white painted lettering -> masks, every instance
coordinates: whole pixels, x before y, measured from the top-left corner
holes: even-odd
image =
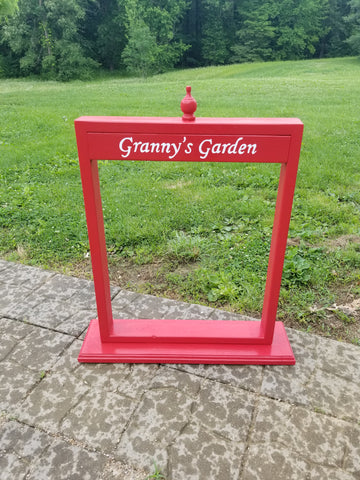
[[[211,150],[212,153],[217,154],[221,153],[221,145],[223,144],[218,143],[216,144],[214,144]]]
[[[224,154],[226,152],[226,148],[232,144],[228,143],[225,143],[227,144],[222,144],[222,152],[220,153]]]
[[[131,137],[124,137],[119,143],[119,148],[121,152],[124,152],[120,155],[124,158],[126,158],[130,155],[132,147],[133,138]],[[124,142],[131,142],[130,146],[128,143],[127,143]]]
[[[253,155],[257,153],[257,144],[248,144],[248,154],[252,153],[251,154]]]
[[[142,144],[140,147],[140,152],[143,153],[149,153],[150,151],[149,147],[149,143],[147,142],[143,143]]]
[[[243,141],[243,137],[239,137],[236,142],[236,143],[230,145],[228,150],[228,154],[236,154],[237,152],[237,148],[238,144],[242,139]]]
[[[174,150],[174,154],[170,156],[169,155],[169,159],[173,159],[179,152],[182,144],[182,142],[181,142],[178,144],[173,143],[171,144]]]
[[[135,142],[133,143],[134,147],[134,152],[137,152],[138,146],[142,144],[142,143],[140,140],[139,142]]]
[[[162,143],[161,146],[161,153],[170,153],[170,149],[171,147],[170,143]]]
[[[119,148],[122,158],[128,158],[135,153],[140,154],[155,153],[166,154],[169,160],[171,160],[178,156],[184,144],[184,154],[188,154],[192,153],[194,144],[190,142],[186,144],[186,137],[183,137],[183,140],[177,143],[159,142],[152,142],[134,141],[132,137],[125,137],[119,141]],[[210,154],[217,156],[220,155],[245,155],[243,154],[254,155],[257,153],[257,144],[240,143],[243,139],[243,137],[238,137],[234,143],[213,143],[213,138],[207,138],[201,141],[198,147],[198,150],[201,160],[207,160]]]
[[[189,143],[186,145],[185,154],[190,154],[192,151],[193,143],[189,142],[191,143]]]
[[[205,139],[200,143],[199,148],[200,158],[202,159],[206,159],[208,155],[211,148],[212,147],[205,147],[204,149],[204,144],[209,143],[211,146],[212,144],[212,140],[210,139]]]
[[[159,153],[160,151],[160,144],[158,143],[152,143],[150,144],[151,146],[151,153]]]
[[[238,152],[240,155],[244,154],[247,146],[247,144],[243,143],[245,144],[240,145]]]

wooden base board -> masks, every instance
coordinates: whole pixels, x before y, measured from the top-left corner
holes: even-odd
[[[169,325],[173,325],[174,320],[155,320],[158,329],[160,322],[164,325],[164,329],[167,333],[165,338],[160,339],[153,335],[145,338],[142,334],[137,341],[133,334],[134,328],[132,327],[132,337],[124,337],[125,341],[119,340],[108,342],[101,342],[98,319],[91,321],[78,358],[79,362],[86,363],[173,363],[196,364],[251,364],[274,365],[295,365],[295,359],[284,326],[282,322],[275,322],[275,327],[273,341],[270,345],[251,343],[251,339],[247,338],[246,343],[236,343],[236,339],[232,338],[225,339],[223,333],[217,343],[214,338],[207,341],[202,338],[193,337],[185,342],[181,333],[181,340],[175,336],[171,338],[168,334]],[[140,320],[113,320],[117,331],[121,331],[121,327],[131,324],[135,325]],[[241,322],[244,335],[246,330],[254,331],[254,322]],[[203,320],[176,320],[176,322],[191,322],[198,329]],[[211,321],[217,328],[221,329],[221,321]],[[230,322],[235,327],[236,321]],[[149,324],[151,320],[143,322]],[[187,327],[191,324],[186,323]]]

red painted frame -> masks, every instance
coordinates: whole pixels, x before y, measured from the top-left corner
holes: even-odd
[[[79,357],[79,362],[198,363],[258,364],[294,364],[295,360],[283,324],[276,319],[281,280],[303,131],[303,124],[299,119],[263,118],[199,118],[190,122],[180,118],[142,117],[81,117],[75,120],[75,125],[92,263],[98,318],[91,321]],[[281,163],[281,167],[261,321],[159,320],[141,320],[113,319],[103,218],[97,160],[206,161]],[[132,146],[131,154],[125,149]],[[205,155],[207,147],[210,151]]]

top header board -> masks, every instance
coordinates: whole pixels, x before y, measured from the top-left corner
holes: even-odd
[[[291,157],[290,148],[292,137],[296,134],[302,134],[303,125],[299,119],[274,119],[266,118],[262,119],[230,118],[200,118],[192,123],[186,123],[178,118],[144,117],[81,117],[75,121],[77,133],[87,137],[87,146],[89,154],[92,160],[129,160],[154,161],[243,162],[279,163],[287,163]]]

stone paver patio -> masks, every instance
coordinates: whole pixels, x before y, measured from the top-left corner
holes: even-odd
[[[295,366],[163,365],[123,364],[79,364],[77,358],[89,320],[97,316],[92,282],[0,260],[0,411],[0,480],[58,480],[63,479],[144,480],[156,462],[167,480],[299,480],[312,479],[351,480],[360,479],[360,348],[292,330],[288,334],[297,362]],[[234,315],[209,308],[113,289],[113,311],[118,318],[181,318],[234,319]]]

